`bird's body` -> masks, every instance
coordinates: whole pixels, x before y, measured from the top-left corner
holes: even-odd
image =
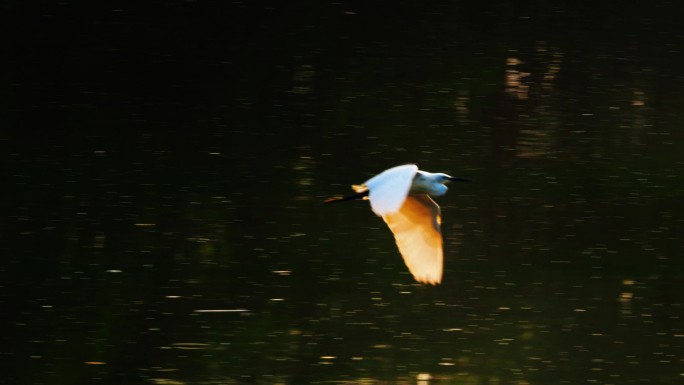
[[[331,202],[366,198],[370,200],[371,209],[385,221],[394,235],[398,247],[409,270],[417,281],[424,283],[437,284],[441,282],[443,267],[443,257],[440,208],[430,197],[445,195],[447,189],[446,182],[453,181],[467,181],[460,178],[454,178],[446,174],[425,172],[418,169],[416,165],[410,164],[395,167],[384,171],[360,185],[351,186],[358,193],[344,198],[331,198],[325,202]]]

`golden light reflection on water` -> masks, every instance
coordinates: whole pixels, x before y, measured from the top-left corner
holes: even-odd
[[[558,135],[559,124],[554,109],[554,102],[557,92],[555,88],[555,82],[560,71],[564,54],[559,48],[550,46],[544,41],[537,42],[535,64],[526,66],[536,70],[540,74],[535,74],[531,72],[524,72],[519,68],[527,64],[516,57],[507,58],[506,83],[507,94],[524,105],[526,114],[529,118],[528,123],[519,129],[519,134],[516,145],[516,156],[523,158],[534,158],[553,155],[553,147]]]
[[[626,316],[630,316],[632,313],[632,301],[634,297],[633,288],[635,281],[631,279],[625,279],[622,281],[623,289],[618,298],[621,305],[620,311],[621,315]]]
[[[541,86],[546,91],[550,91],[561,69],[561,65],[564,55],[562,51],[555,47],[547,47],[545,43],[541,42],[537,48],[537,52],[541,57],[547,58],[544,68]]]
[[[417,384],[422,385],[427,385],[432,378],[433,378],[431,374],[427,373],[420,373],[416,375]]]
[[[518,67],[524,63],[519,58],[515,57],[510,57],[506,59],[505,82],[506,92],[515,98],[518,99],[524,100],[528,98],[529,86],[523,82],[524,78],[528,77],[531,73],[522,71]]]

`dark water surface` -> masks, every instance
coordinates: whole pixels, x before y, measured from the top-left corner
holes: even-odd
[[[10,2],[5,7],[5,46],[0,143],[5,174],[0,271],[2,384],[292,384],[323,383],[505,385],[588,384],[680,384],[684,379],[684,156],[684,34],[676,2],[650,6],[607,2],[596,5],[496,2],[475,6],[462,1],[429,3],[313,2],[294,5],[283,2],[215,3],[200,0],[160,2],[143,7]],[[473,183],[455,185],[441,199],[446,260],[444,282],[435,288],[416,284],[403,264],[389,231],[364,202],[325,206],[321,202],[384,169],[410,161],[427,170],[473,179]]]

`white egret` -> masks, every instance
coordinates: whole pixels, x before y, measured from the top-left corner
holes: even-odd
[[[417,281],[422,283],[437,284],[441,282],[443,269],[443,256],[440,207],[430,198],[446,194],[447,188],[446,183],[452,181],[468,181],[467,179],[457,178],[441,173],[431,173],[419,170],[415,164],[407,164],[388,169],[361,184],[351,186],[357,193],[351,196],[329,198],[324,203],[328,203],[368,198],[373,212],[385,221],[393,233],[399,250],[409,270]]]

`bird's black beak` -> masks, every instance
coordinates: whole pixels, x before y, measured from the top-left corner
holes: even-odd
[[[448,180],[454,182],[471,182],[471,180],[463,178],[455,177],[449,177]]]

